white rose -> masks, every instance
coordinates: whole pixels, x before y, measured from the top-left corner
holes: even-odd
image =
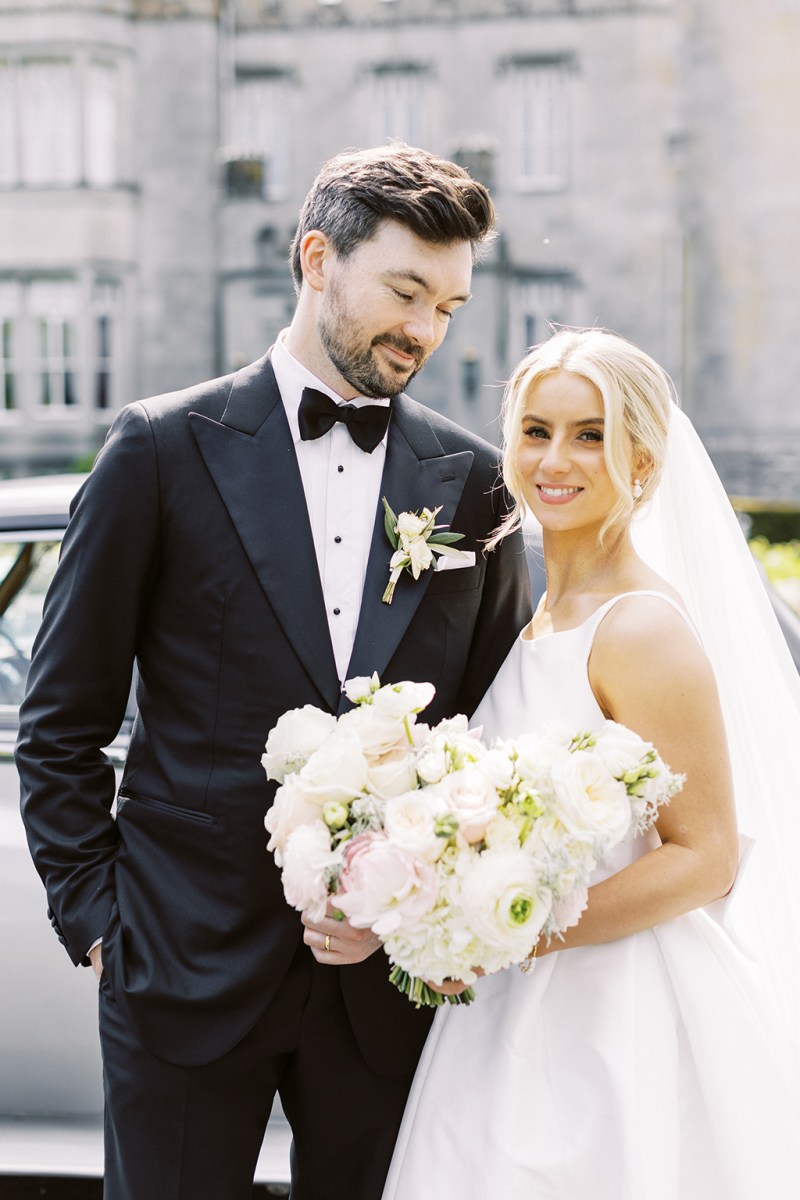
[[[515,848],[519,847],[522,824],[522,817],[499,810],[486,827],[484,839],[489,848],[504,847],[510,847]]]
[[[524,735],[514,740],[510,745],[516,754],[516,770],[521,779],[535,790],[547,791],[552,772],[557,764],[566,760],[569,754],[565,747],[550,737],[538,735]]]
[[[397,520],[396,531],[400,539],[405,545],[409,540],[418,539],[428,525],[432,514],[428,509],[423,509],[419,516],[411,512],[401,512]]]
[[[601,760],[591,752],[578,751],[570,754],[554,768],[555,797],[552,811],[570,832],[592,834],[595,838],[599,853],[604,854],[624,839],[632,823],[631,805],[623,784],[613,778]]]
[[[282,884],[287,902],[300,911],[307,910],[312,921],[319,921],[325,914],[330,873],[339,859],[337,853],[331,850],[329,831],[321,821],[316,821],[311,824],[300,826],[289,836],[285,846],[283,858]]]
[[[612,775],[620,779],[624,774],[640,765],[643,758],[652,747],[638,735],[624,725],[611,721],[606,721],[603,727],[597,732],[595,752],[603,761]]]
[[[290,776],[288,780],[277,789],[272,806],[268,810],[265,817],[265,827],[271,836],[267,849],[274,853],[276,863],[280,868],[283,864],[283,854],[288,837],[299,827],[319,820],[321,812],[320,804],[307,796],[296,784],[297,776]]]
[[[550,912],[552,902],[550,894],[542,885],[534,861],[522,851],[504,847],[474,856],[462,881],[461,902],[466,924],[486,945],[511,961],[522,961],[536,942]],[[495,969],[498,961],[490,959],[490,963]]]
[[[468,735],[475,740],[480,737],[480,731],[469,730],[468,719],[464,714],[457,714],[452,717],[441,720],[433,729],[433,734],[446,740],[456,739]]]
[[[367,785],[368,791],[384,799],[411,791],[417,787],[417,775],[414,764],[414,759],[411,754],[396,750],[382,756],[375,762],[369,764]]]
[[[347,803],[360,794],[367,787],[368,765],[358,738],[351,732],[339,726],[311,757],[295,778],[296,785],[310,799],[317,798],[319,804],[336,800]]]
[[[440,743],[427,746],[417,759],[416,769],[419,777],[425,784],[437,784],[448,772],[448,757],[444,745]]]
[[[461,769],[481,761],[487,753],[486,747],[470,731],[462,734],[452,734],[448,735],[447,745],[451,760],[456,769]]]
[[[417,714],[430,704],[435,694],[435,686],[428,682],[403,681],[396,684],[384,685],[373,696],[373,707],[386,717],[401,721],[413,714]]]
[[[379,689],[380,683],[377,673],[370,676],[355,677],[344,682],[344,691],[350,701],[355,704],[369,699],[373,693]]]
[[[409,737],[402,719],[387,713],[373,703],[361,705],[341,716],[339,720],[339,729],[347,731],[357,737],[364,754],[371,761],[378,761],[382,756],[397,750],[408,750],[410,746]]]
[[[480,757],[477,763],[477,768],[487,779],[494,788],[500,791],[506,791],[510,788],[514,778],[515,766],[508,753],[499,747],[495,747]]]
[[[435,817],[438,806],[427,790],[410,791],[393,797],[387,801],[384,820],[384,829],[389,840],[406,850],[430,862],[440,858],[447,841],[435,834]]]
[[[261,760],[268,778],[282,783],[289,773],[300,770],[311,755],[317,750],[336,727],[336,717],[313,706],[308,705],[291,710],[283,714],[270,732],[266,744],[266,751]]]
[[[447,776],[435,787],[444,802],[447,811],[453,814],[459,823],[459,835],[470,844],[478,842],[483,838],[488,824],[494,817],[501,802],[493,785],[475,766],[468,766]]]

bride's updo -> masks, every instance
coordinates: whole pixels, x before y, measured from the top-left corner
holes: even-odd
[[[629,520],[635,504],[644,504],[657,488],[664,460],[671,409],[677,398],[670,377],[649,355],[621,336],[596,328],[579,330],[565,328],[530,350],[515,369],[506,386],[501,409],[503,444],[503,479],[516,504],[487,545],[490,549],[522,522],[526,512],[522,484],[516,468],[516,457],[527,399],[532,388],[545,375],[560,370],[570,371],[595,385],[602,399],[605,420],[603,449],[607,469],[618,496],[601,530],[601,539],[617,522]],[[631,465],[623,431],[629,437],[635,461],[645,464],[641,471],[642,496],[635,503],[630,486]]]

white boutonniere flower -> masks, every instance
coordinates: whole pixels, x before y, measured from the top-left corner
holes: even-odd
[[[449,531],[445,526],[435,524],[435,519],[442,506],[431,510],[425,507],[419,513],[405,512],[396,515],[384,496],[382,500],[385,512],[384,523],[387,536],[394,550],[389,564],[390,578],[382,598],[383,603],[391,604],[396,585],[403,571],[409,570],[415,579],[437,562],[437,557],[447,556],[469,560],[472,556],[468,553],[454,548],[453,543],[462,539],[465,535]]]

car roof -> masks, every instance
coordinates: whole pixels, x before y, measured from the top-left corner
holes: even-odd
[[[70,502],[87,476],[82,473],[73,473],[4,480],[0,481],[0,530],[61,528],[66,525]]]

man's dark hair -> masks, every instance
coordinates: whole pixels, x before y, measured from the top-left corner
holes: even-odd
[[[473,260],[493,236],[495,213],[488,191],[458,165],[425,151],[401,143],[371,149],[342,151],[323,165],[303,204],[289,256],[295,288],[299,294],[302,281],[299,245],[307,232],[316,229],[326,234],[339,257],[346,258],[359,244],[372,238],[381,222],[391,220],[399,222],[424,241],[437,245],[466,241],[472,244]]]

